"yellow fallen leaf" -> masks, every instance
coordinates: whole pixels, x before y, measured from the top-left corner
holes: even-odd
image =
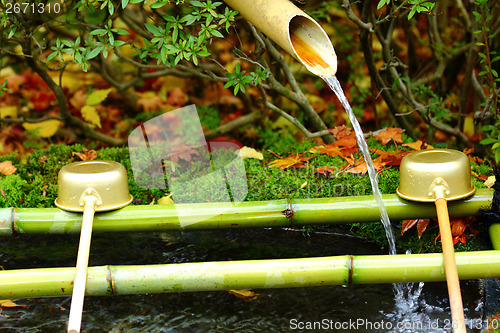
[[[163,205],[175,204],[174,203],[174,202],[171,198],[171,197],[173,193],[172,193],[167,196],[163,197],[159,199],[158,200],[158,204]]]
[[[259,160],[263,160],[263,154],[259,152],[258,153],[255,149],[245,146],[240,149],[240,153],[243,159],[244,158],[254,158]]]
[[[243,299],[244,301],[249,302],[257,299],[260,294],[254,292],[249,289],[238,289],[234,290],[227,290],[230,294],[234,295],[239,298]]]
[[[14,302],[16,300],[0,300],[0,307],[5,307],[3,308],[12,307],[21,307],[28,308],[28,305],[18,304]]]
[[[5,161],[0,163],[0,173],[4,175],[8,175],[13,174],[16,170],[11,161]]]
[[[96,125],[97,127],[101,128],[101,124],[99,115],[95,107],[90,105],[86,105],[82,107],[81,112],[82,115],[84,119],[92,124]]]
[[[104,101],[112,90],[114,89],[112,88],[108,88],[110,89],[104,89],[94,90],[87,98],[87,105],[91,106],[94,105],[98,104]]]
[[[47,120],[37,123],[23,123],[22,126],[28,131],[33,132],[39,136],[44,138],[48,138],[53,136],[55,134],[62,124],[62,122],[58,120],[52,119],[48,120]]]
[[[3,106],[5,107],[0,107],[0,117],[3,118],[9,117],[13,118],[17,118],[18,116],[18,108],[15,106]]]
[[[306,187],[308,183],[306,180],[301,186],[302,189]]]
[[[495,176],[489,176],[487,180],[484,183],[484,185],[488,187],[489,188],[490,188],[494,185],[495,181]]]

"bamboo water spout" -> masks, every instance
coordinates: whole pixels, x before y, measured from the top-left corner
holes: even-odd
[[[337,58],[332,44],[327,34],[316,21],[294,5],[288,0],[224,0],[227,4],[237,11],[250,22],[287,52],[294,57],[306,67],[311,72],[321,77],[326,77],[333,76],[337,70]]]

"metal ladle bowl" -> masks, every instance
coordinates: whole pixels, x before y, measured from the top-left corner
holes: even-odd
[[[88,263],[92,231],[94,212],[117,209],[125,206],[131,202],[133,198],[129,193],[127,172],[121,164],[113,161],[94,160],[71,163],[61,169],[58,176],[58,197],[55,201],[55,205],[61,209],[76,212],[83,212],[82,223],[73,289],[68,324],[68,333],[80,333],[86,284]]]
[[[447,201],[462,199],[473,194],[476,190],[472,182],[469,160],[465,154],[457,150],[445,149],[435,149],[431,150],[424,150],[412,152],[404,157],[401,162],[400,169],[400,185],[396,193],[401,197],[408,200],[424,202],[434,202],[436,198],[434,187],[441,185],[446,188],[444,193]]]
[[[129,193],[127,171],[120,163],[114,161],[100,160],[90,161],[74,162],[63,167],[60,171],[58,177],[58,197],[55,201],[55,205],[63,210],[77,212],[83,212],[83,207],[80,201],[82,194],[89,188],[95,190],[98,194],[101,200],[101,204],[95,207],[96,212],[118,209],[127,205],[132,201],[132,197]]]
[[[471,196],[476,190],[472,183],[470,165],[468,157],[460,151],[445,149],[415,151],[407,155],[402,159],[400,167],[400,185],[396,193],[404,199],[422,202],[435,202],[439,226],[448,291],[454,333],[466,333],[464,313],[459,282],[447,205],[447,200],[456,200]]]

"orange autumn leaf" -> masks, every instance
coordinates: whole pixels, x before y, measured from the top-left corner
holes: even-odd
[[[478,231],[474,229],[471,225],[474,220],[473,217],[455,217],[450,219],[450,225],[453,242],[454,245],[460,242],[466,245],[466,239],[467,235],[465,233],[466,228],[468,227],[474,235],[478,233]],[[439,232],[434,242],[436,244],[437,240],[441,238],[440,233]]]
[[[472,156],[470,155],[474,153],[474,148],[464,148],[463,151],[468,157],[471,162],[474,162],[481,163],[485,161],[481,158],[476,156]]]
[[[343,137],[350,136],[352,132],[352,129],[343,125],[339,126],[337,126],[334,128],[329,130],[337,140],[339,140],[343,138]]]
[[[316,153],[321,154],[325,154],[331,157],[342,156],[343,156],[343,154],[341,150],[341,148],[334,144],[331,144],[324,147],[321,147],[315,150]]]
[[[181,159],[185,161],[189,163],[192,159],[192,156],[199,156],[199,152],[191,147],[183,144],[181,144],[176,146],[170,147],[171,152],[167,155],[168,159],[173,162],[178,163],[180,158]]]
[[[357,160],[353,166],[349,167],[351,165],[352,165],[348,159],[348,165],[344,170],[339,172],[338,174],[343,172],[352,173],[356,174],[361,173],[362,177],[368,170],[367,169],[367,165],[364,159],[362,158],[358,160]],[[382,170],[386,163],[381,161],[380,157],[374,160],[373,161],[373,165],[375,170],[379,171]]]
[[[355,136],[354,133],[352,135],[346,136],[339,139],[332,144],[336,144],[334,145],[341,147],[356,147],[357,141]]]
[[[17,300],[13,299],[15,300],[0,300],[0,308],[4,308],[19,307],[28,308],[28,305],[18,304],[14,302]]]
[[[0,173],[4,175],[8,175],[13,174],[16,170],[11,161],[5,161],[0,163]]]
[[[249,289],[237,289],[235,290],[227,290],[229,293],[237,297],[242,299],[246,302],[250,302],[256,300],[260,294],[254,292]]]
[[[389,141],[394,140],[395,143],[403,143],[402,135],[401,134],[405,131],[404,129],[396,128],[386,128],[386,129],[382,131],[378,134],[373,136],[375,139],[379,141],[384,145],[386,145]]]
[[[411,143],[403,144],[404,147],[408,147],[414,150],[433,149],[434,149],[433,146],[429,145],[428,145],[424,142],[420,140]]]
[[[154,93],[150,94],[146,93],[143,96],[138,99],[137,104],[137,108],[142,110],[146,112],[156,111],[157,110],[165,104],[161,98]]]
[[[83,148],[83,153],[73,152],[72,151],[72,156],[78,156],[82,161],[86,161],[95,160],[97,157],[97,152],[94,150],[89,150],[85,148]]]
[[[275,160],[271,162],[268,166],[271,167],[279,167],[283,170],[288,168],[290,167],[299,168],[305,165],[302,163],[305,162],[309,160],[315,156],[305,157],[303,157],[302,154],[296,154],[294,155],[290,155],[289,157]]]
[[[410,152],[399,150],[392,152],[388,152],[382,151],[378,149],[370,149],[371,151],[379,156],[381,162],[385,162],[385,165],[390,166],[399,166],[401,163],[401,161],[404,156]]]
[[[335,173],[335,169],[332,168],[328,166],[324,166],[315,169],[318,174],[322,174],[327,177],[328,177]]]

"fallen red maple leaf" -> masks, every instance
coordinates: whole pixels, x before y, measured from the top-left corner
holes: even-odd
[[[385,165],[390,166],[399,166],[401,163],[402,158],[407,154],[410,152],[399,150],[392,152],[388,152],[382,151],[378,149],[370,149],[371,151],[379,156],[381,162],[385,162]]]
[[[402,229],[401,236],[407,231],[416,225],[417,226],[418,234],[419,239],[428,226],[430,222],[430,219],[414,219],[412,220],[403,220],[402,225]]]
[[[394,140],[395,143],[403,143],[402,135],[401,134],[405,131],[404,129],[396,128],[386,128],[386,129],[382,131],[378,134],[373,136],[375,139],[379,141],[384,145],[386,145],[389,141]]]
[[[271,167],[279,167],[283,170],[290,167],[299,168],[304,166],[303,162],[305,162],[309,160],[315,156],[303,157],[302,155],[304,154],[295,154],[285,158],[283,158],[272,161],[268,166]]]
[[[456,217],[454,218],[450,218],[450,225],[453,242],[454,245],[460,242],[466,245],[466,239],[467,235],[465,233],[466,228],[469,227],[469,228],[473,234],[477,234],[479,232],[471,226],[474,219],[473,217]],[[434,241],[435,245],[440,236],[441,237],[439,232]]]
[[[324,166],[315,169],[317,173],[323,174],[324,176],[329,177],[333,174],[334,174],[336,170],[328,166]]]
[[[337,126],[334,128],[329,130],[338,141],[344,137],[349,136],[352,134],[352,129],[343,125],[339,126]]]
[[[72,156],[78,156],[82,161],[86,161],[95,160],[97,157],[97,152],[94,150],[89,150],[85,148],[83,148],[83,153],[73,152],[72,151]]]
[[[420,140],[411,143],[403,144],[404,147],[408,147],[414,150],[435,149],[432,147],[434,146],[428,145],[424,142]]]
[[[347,162],[348,160],[348,165],[341,171],[337,174],[337,175],[343,172],[353,173],[358,174],[356,173],[361,173],[362,177],[367,171],[367,166],[366,162],[363,157],[359,159],[354,162],[354,164],[351,163],[352,159],[350,158],[346,158]],[[386,164],[386,163],[381,161],[380,157],[378,158],[373,160],[373,165],[375,170],[380,171],[381,171]]]

